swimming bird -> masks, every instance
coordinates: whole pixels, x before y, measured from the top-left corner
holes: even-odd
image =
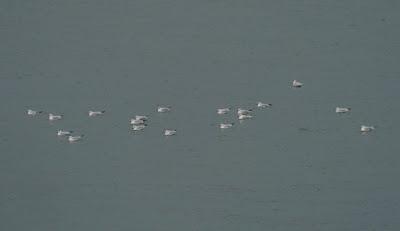
[[[169,112],[171,109],[171,107],[166,107],[158,106],[157,111],[158,112],[162,113]]]
[[[219,127],[222,129],[225,129],[230,128],[235,124],[233,123],[221,123]]]
[[[61,120],[63,116],[61,115],[57,115],[50,113],[48,117],[48,118],[50,121]]]
[[[374,129],[375,131],[375,127],[374,126],[370,126],[362,125],[360,131],[364,133],[373,131]]]
[[[135,119],[131,119],[130,124],[135,125],[140,125],[145,123],[145,121],[141,119],[139,119],[133,118]]]
[[[351,108],[341,107],[336,107],[335,112],[338,113],[346,113],[351,111]]]
[[[240,120],[250,119],[254,117],[253,116],[248,114],[240,114],[238,117],[239,121]]]
[[[265,108],[270,107],[273,105],[269,103],[266,103],[258,102],[257,105],[258,108]]]
[[[58,136],[68,136],[72,134],[73,132],[74,131],[63,130],[59,130],[57,133]]]
[[[299,88],[303,86],[303,83],[300,82],[296,80],[294,80],[292,84],[293,87]]]
[[[101,111],[89,111],[88,113],[89,117],[93,117],[97,116],[102,115],[107,111],[103,110]]]
[[[252,109],[246,109],[238,108],[237,110],[237,114],[240,115],[246,115],[251,113],[252,111]]]
[[[177,130],[173,130],[168,129],[164,130],[164,136],[171,136],[176,134],[177,132]]]
[[[74,136],[70,136],[72,135],[68,136],[68,141],[72,143],[72,142],[76,142],[81,140],[82,139],[84,135]]]
[[[218,109],[217,110],[217,114],[221,115],[226,114],[230,111],[230,108],[220,108]]]
[[[44,111],[37,111],[30,109],[28,109],[27,112],[28,115],[31,116],[36,116],[36,115],[41,113]]]
[[[143,130],[146,126],[147,125],[141,124],[139,125],[133,125],[132,128],[134,131],[139,131]]]
[[[135,118],[137,120],[143,120],[144,121],[148,120],[148,116],[142,115],[136,115]]]

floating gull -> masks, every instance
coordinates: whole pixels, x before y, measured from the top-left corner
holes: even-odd
[[[375,128],[374,126],[370,126],[362,125],[360,131],[364,133],[370,132],[376,129]]]
[[[246,109],[238,108],[237,113],[239,115],[246,115],[251,113],[252,111],[252,109]]]
[[[101,111],[89,111],[88,113],[89,117],[93,117],[97,116],[102,115],[105,113],[105,110]]]
[[[171,130],[168,129],[164,130],[164,136],[171,136],[176,134],[177,132],[177,130]]]
[[[61,120],[63,116],[61,115],[57,115],[50,113],[48,117],[48,118],[50,121]]]
[[[266,103],[258,102],[257,105],[258,108],[265,108],[270,107],[273,105],[269,103]]]
[[[221,123],[219,127],[222,129],[225,129],[230,128],[235,124],[233,123]]]
[[[28,115],[31,116],[36,116],[36,115],[41,113],[44,111],[37,111],[30,109],[28,109],[27,112]]]
[[[142,115],[136,115],[135,118],[137,120],[143,120],[144,121],[148,120],[148,116]]]
[[[351,111],[351,108],[341,107],[336,107],[335,112],[338,113],[346,113]]]
[[[58,136],[67,136],[71,135],[73,131],[63,130],[59,130],[57,133]]]
[[[171,107],[164,107],[158,106],[157,111],[158,112],[162,113],[169,112],[171,109]]]
[[[299,88],[303,86],[303,83],[300,82],[296,80],[294,80],[292,84],[293,87]]]
[[[139,131],[143,130],[146,126],[147,125],[141,124],[139,125],[133,125],[132,128],[134,131]]]
[[[70,136],[72,135],[68,136],[68,141],[72,143],[72,142],[76,142],[82,139],[84,135],[74,136]]]
[[[221,115],[226,114],[230,111],[230,108],[219,108],[221,109],[217,109],[217,114]]]
[[[138,119],[134,118],[136,119],[131,119],[130,124],[135,125],[140,125],[145,123],[145,121],[141,119]]]
[[[254,117],[253,116],[248,114],[240,114],[238,117],[239,121],[240,120],[250,119]]]

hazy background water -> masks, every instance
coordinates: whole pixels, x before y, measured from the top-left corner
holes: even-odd
[[[319,0],[219,0],[215,1],[171,0],[112,1],[92,0],[40,0],[34,1],[0,0],[0,230],[219,230],[400,230],[399,144],[398,137],[400,111],[399,107],[400,1],[354,0],[325,1]],[[221,106],[252,107],[258,100],[273,103],[273,108],[256,112],[253,120],[235,124],[233,129],[222,132],[215,125],[221,122],[236,121],[233,115],[217,116],[214,109]],[[135,114],[147,114],[151,116],[148,128],[138,136],[129,131],[128,119]],[[71,145],[55,136],[59,128],[71,129],[86,135],[85,141]],[[65,115],[65,119],[51,124],[44,117],[28,118],[25,113],[28,108],[40,109]],[[365,136],[358,132],[361,124],[376,125],[377,131]],[[105,117],[89,119],[86,112],[91,109],[106,109]],[[154,112],[157,104],[172,105],[172,113],[159,115]],[[340,105],[353,107],[349,115],[336,115],[333,108]],[[166,138],[161,135],[163,128],[177,128],[178,136]],[[289,84],[294,78],[306,83],[303,89],[292,89]]]

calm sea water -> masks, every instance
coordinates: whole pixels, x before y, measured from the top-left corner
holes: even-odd
[[[400,230],[399,144],[400,54],[400,3],[396,1],[353,0],[339,1],[301,0],[297,1],[235,0],[197,1],[186,0],[98,1],[91,0],[45,1],[1,0],[0,8],[0,230],[16,231],[23,230],[117,230],[283,230]],[[256,111],[254,119],[239,124],[233,115],[216,116],[215,109],[222,106],[253,107],[257,101],[273,103],[272,109]],[[130,130],[128,119],[135,114],[150,114],[149,127],[142,133],[134,135]],[[28,118],[25,113],[28,108],[64,114],[65,119],[51,124],[44,117]],[[86,135],[84,141],[72,145],[56,137],[56,131],[62,128]],[[105,117],[89,119],[86,112],[91,109],[107,109]],[[377,129],[372,134],[360,135],[360,124],[375,125]],[[335,106],[348,106],[353,108],[351,114],[339,115],[334,113]],[[173,106],[170,114],[155,114],[157,104]],[[165,138],[161,135],[164,128],[178,128],[178,136]],[[236,122],[234,128],[222,132],[216,127],[219,122]],[[293,89],[289,85],[294,78],[306,83],[302,89]]]

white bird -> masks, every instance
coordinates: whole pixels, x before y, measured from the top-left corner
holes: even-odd
[[[63,116],[61,115],[57,115],[50,113],[48,118],[50,121],[61,120]]]
[[[177,132],[177,130],[173,130],[168,129],[164,130],[164,136],[171,136],[176,134]]]
[[[135,118],[137,120],[143,120],[144,121],[148,120],[148,116],[142,115],[136,115]]]
[[[147,125],[141,124],[139,125],[133,125],[132,128],[134,131],[139,131],[143,130],[146,126]]]
[[[157,111],[158,112],[162,113],[169,112],[171,109],[171,107],[164,107],[158,106]]]
[[[257,105],[258,108],[265,108],[270,107],[273,105],[269,103],[266,103],[258,102]]]
[[[44,111],[37,111],[30,109],[28,109],[27,112],[28,115],[31,116],[36,116],[36,115],[41,113]]]
[[[230,128],[235,124],[233,123],[221,123],[219,127],[222,129],[225,129]]]
[[[240,114],[238,117],[239,121],[240,120],[250,119],[254,117],[253,116],[248,114]]]
[[[145,121],[141,119],[139,119],[133,118],[135,119],[131,119],[130,124],[135,125],[140,125],[145,123]]]
[[[336,107],[335,112],[338,113],[346,113],[351,111],[351,108],[341,107]]]
[[[103,111],[89,111],[88,113],[89,117],[93,117],[97,116],[102,115],[105,113],[105,110],[101,110]]]
[[[220,108],[218,109],[217,110],[217,114],[221,115],[226,114],[230,111],[230,108]]]
[[[68,136],[72,134],[73,131],[61,130],[60,129],[57,133],[58,136],[67,136],[68,134]]]
[[[303,86],[303,83],[300,82],[296,80],[294,80],[292,84],[293,87],[299,88]]]
[[[74,136],[70,136],[72,135],[68,136],[68,141],[72,143],[73,142],[74,142],[78,141],[82,139],[84,135]]]
[[[251,113],[252,111],[252,109],[246,109],[238,108],[237,110],[237,114],[240,115],[246,115]]]
[[[370,126],[362,125],[360,131],[365,133],[366,132],[370,132],[376,129],[375,128],[374,126]]]

